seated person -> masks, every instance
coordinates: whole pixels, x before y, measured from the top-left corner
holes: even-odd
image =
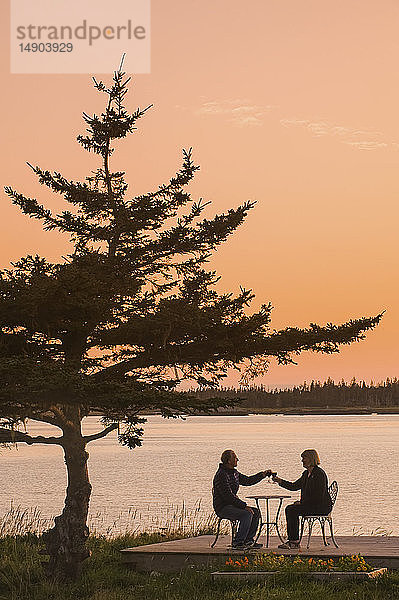
[[[301,499],[286,507],[287,532],[288,538],[287,542],[278,546],[280,549],[299,548],[300,544],[299,535],[299,515],[326,515],[330,513],[332,508],[332,502],[328,490],[328,481],[326,473],[319,467],[320,461],[317,451],[313,449],[308,449],[301,453],[302,463],[305,468],[305,470],[297,481],[291,482],[284,480],[277,476],[273,476],[273,480],[277,482],[281,487],[292,491],[301,490]]]
[[[247,476],[242,474],[236,470],[238,459],[233,450],[225,450],[221,456],[221,462],[213,480],[213,506],[216,513],[219,517],[233,521],[238,521],[239,525],[232,546],[235,549],[259,548],[263,546],[254,542],[254,538],[257,531],[260,518],[260,511],[255,507],[250,507],[242,500],[236,496],[240,485],[248,486],[256,484],[264,478],[272,474],[271,470],[262,471],[252,476]]]

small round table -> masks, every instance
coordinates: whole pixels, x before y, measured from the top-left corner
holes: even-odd
[[[284,541],[279,530],[278,523],[278,519],[282,506],[284,498],[291,498],[291,495],[281,495],[278,494],[274,495],[263,495],[249,496],[246,498],[255,499],[256,505],[261,514],[258,533],[255,542],[259,539],[263,527],[266,526],[266,548],[269,548],[270,528],[275,527],[278,536],[282,543]],[[279,500],[279,503],[276,514],[275,519],[271,521],[270,516],[269,501],[275,499]],[[265,500],[266,516],[266,520],[263,520],[262,511],[259,504],[261,500]]]

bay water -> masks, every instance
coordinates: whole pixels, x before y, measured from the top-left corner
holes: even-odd
[[[142,447],[130,450],[118,444],[116,432],[89,444],[89,471],[93,490],[90,507],[90,527],[100,533],[116,534],[129,530],[147,530],[182,524],[184,520],[202,522],[212,511],[211,489],[213,477],[224,449],[233,448],[239,457],[238,470],[248,475],[270,468],[287,480],[296,480],[303,471],[299,454],[306,448],[317,448],[330,482],[335,479],[340,486],[334,516],[336,534],[399,534],[398,500],[399,492],[399,415],[324,415],[288,416],[284,415],[202,416],[166,420],[157,415],[148,417]],[[2,449],[0,453],[2,480],[0,495],[0,519],[11,507],[22,509],[36,508],[45,521],[62,511],[66,485],[66,474],[61,447],[19,444],[16,448]],[[290,502],[298,499],[299,493],[286,491],[266,479],[254,486],[240,488],[239,494],[243,499],[252,494],[286,493],[292,495]],[[44,424],[35,423],[28,431],[33,435],[57,435],[58,430]],[[84,434],[91,434],[102,428],[97,417],[90,417],[84,420]]]

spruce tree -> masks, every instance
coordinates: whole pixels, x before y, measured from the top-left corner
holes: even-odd
[[[47,231],[56,230],[70,234],[72,253],[55,264],[39,256],[28,255],[1,272],[0,319],[0,443],[57,444],[63,448],[68,477],[64,510],[44,537],[49,560],[49,572],[68,578],[76,577],[87,555],[87,518],[91,489],[87,467],[87,445],[117,429],[119,442],[131,449],[141,444],[143,412],[156,410],[166,418],[231,405],[228,400],[200,399],[178,390],[179,383],[187,379],[203,387],[216,386],[231,368],[239,368],[245,380],[265,373],[271,357],[285,365],[303,350],[327,353],[337,352],[339,345],[359,340],[380,321],[381,315],[353,320],[341,325],[310,325],[307,329],[289,328],[279,331],[270,330],[271,303],[264,304],[257,313],[247,314],[253,293],[242,288],[238,294],[218,294],[215,287],[219,277],[205,266],[212,251],[240,226],[254,203],[248,202],[208,220],[201,214],[208,203],[193,200],[186,188],[199,168],[193,162],[191,149],[183,152],[182,166],[176,175],[153,191],[130,199],[123,171],[111,171],[110,162],[115,142],[135,132],[136,124],[150,107],[129,114],[125,104],[129,80],[120,68],[114,75],[110,88],[93,78],[95,89],[106,97],[106,106],[101,115],[83,114],[87,132],[77,138],[83,148],[99,156],[100,167],[82,182],[69,181],[60,174],[29,165],[39,182],[63,197],[70,207],[57,215],[34,199],[6,187],[7,194],[26,216],[40,220]],[[102,415],[102,425],[96,435],[82,435],[82,419],[94,412]],[[45,422],[57,428],[55,436],[31,436],[24,426],[33,421]]]

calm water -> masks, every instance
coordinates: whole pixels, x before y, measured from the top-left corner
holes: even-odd
[[[93,490],[90,515],[92,527],[100,531],[123,531],[127,526],[142,529],[161,526],[179,512],[184,499],[186,512],[199,517],[211,511],[211,483],[222,449],[234,448],[240,460],[238,469],[248,475],[271,467],[286,479],[296,479],[302,471],[299,453],[306,448],[316,448],[320,453],[322,464],[331,481],[336,478],[340,487],[335,513],[336,530],[339,534],[366,533],[380,529],[399,535],[398,497],[399,493],[399,415],[341,416],[251,416],[245,417],[191,417],[186,420],[166,420],[156,416],[150,417],[146,426],[143,447],[130,451],[116,443],[116,434],[89,444],[89,468]],[[31,447],[22,444],[16,449],[2,451],[0,456],[2,476],[0,499],[0,517],[10,508],[10,504],[23,507],[38,507],[43,517],[55,516],[62,510],[66,480],[62,451],[56,447],[38,445]],[[265,480],[255,486],[240,489],[240,495],[270,493],[282,489]],[[98,430],[97,418],[91,417],[84,422],[85,434]],[[54,429],[39,424],[35,429],[36,434],[56,433]],[[293,492],[293,500],[299,495]]]

